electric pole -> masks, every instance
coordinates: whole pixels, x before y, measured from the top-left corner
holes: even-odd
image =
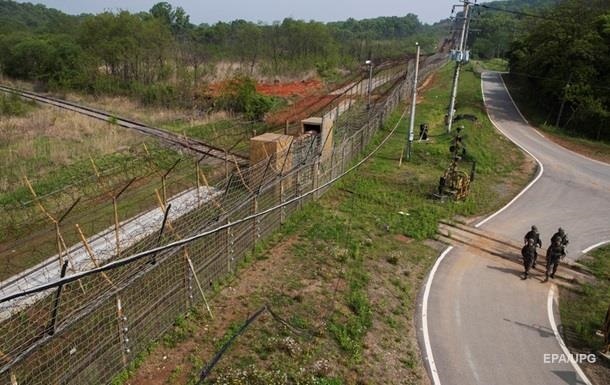
[[[455,56],[456,64],[453,81],[453,84],[448,114],[447,132],[451,132],[454,115],[455,105],[460,71],[462,63],[468,61],[467,53],[465,50],[466,42],[468,34],[468,30],[470,17],[470,9],[471,3],[467,0],[463,0],[463,6],[464,10],[463,21],[459,46]]]
[[[372,84],[372,74],[373,64],[372,60],[368,59],[370,60],[366,60],[365,64],[368,65],[369,73],[368,83],[367,92],[367,110],[369,110],[371,106],[371,102]]]
[[[563,97],[558,114],[555,125],[558,128],[560,128],[561,117],[562,117],[565,104],[567,97],[567,92],[570,86],[570,83],[572,78],[572,74],[571,72],[567,83],[565,87],[564,88],[564,93]]]
[[[411,156],[413,140],[414,136],[414,127],[416,106],[417,96],[418,76],[418,72],[420,55],[420,46],[416,41],[416,52],[415,67],[412,98],[411,109],[410,124],[408,133],[407,142],[406,160],[409,161],[411,160]],[[399,163],[400,166],[402,162],[402,153]]]

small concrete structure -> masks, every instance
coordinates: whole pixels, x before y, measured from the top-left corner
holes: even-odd
[[[301,121],[301,130],[300,134],[312,134],[320,136],[320,145],[324,147],[319,149],[322,158],[326,158],[332,154],[333,144],[333,119],[329,117],[311,117]]]
[[[269,157],[274,156],[271,162],[270,167],[278,173],[282,171],[282,166],[286,170],[290,170],[292,166],[292,162],[290,157],[286,158],[286,155],[291,143],[294,139],[294,137],[287,135],[272,133],[266,133],[250,139],[250,164],[254,165],[268,159]]]
[[[313,132],[319,134],[321,134],[324,119],[321,117],[311,117],[301,121],[301,129],[298,135],[302,135],[308,132]]]

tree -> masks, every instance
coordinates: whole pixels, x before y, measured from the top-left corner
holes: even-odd
[[[557,115],[563,103],[566,111],[559,122],[560,126],[580,134],[596,138],[610,138],[610,129],[607,124],[610,110],[610,89],[602,85],[610,84],[610,77],[607,70],[610,63],[610,48],[608,37],[610,14],[610,4],[605,0],[590,0],[585,7],[582,2],[575,0],[565,0],[546,14],[545,18],[531,24],[530,31],[513,45],[509,57],[511,72],[526,77],[536,100],[540,101],[541,107]]]

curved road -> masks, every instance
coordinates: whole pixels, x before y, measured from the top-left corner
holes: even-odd
[[[543,384],[547,385],[588,384],[588,380],[580,374],[578,366],[568,363],[545,363],[545,354],[563,354],[567,351],[560,344],[553,318],[558,322],[554,283],[541,283],[541,276],[523,281],[517,276],[522,272],[521,266],[506,261],[482,256],[473,251],[459,248],[448,252],[431,272],[427,289],[424,293],[422,349],[434,384],[455,385]],[[487,73],[482,76],[482,85],[489,116],[503,133],[537,159],[543,167],[539,170],[538,179],[514,202],[496,215],[480,224],[482,228],[519,242],[532,224],[537,224],[543,240],[543,253],[548,245],[550,236],[562,225],[569,237],[568,258],[574,260],[582,255],[582,250],[600,242],[610,240],[610,166],[581,156],[565,149],[548,140],[526,123],[512,102],[499,74]]]

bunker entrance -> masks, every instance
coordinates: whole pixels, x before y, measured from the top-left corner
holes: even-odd
[[[322,129],[323,121],[321,117],[312,117],[301,121],[302,127],[302,133],[305,134],[309,133],[317,135],[319,135],[322,133]]]

